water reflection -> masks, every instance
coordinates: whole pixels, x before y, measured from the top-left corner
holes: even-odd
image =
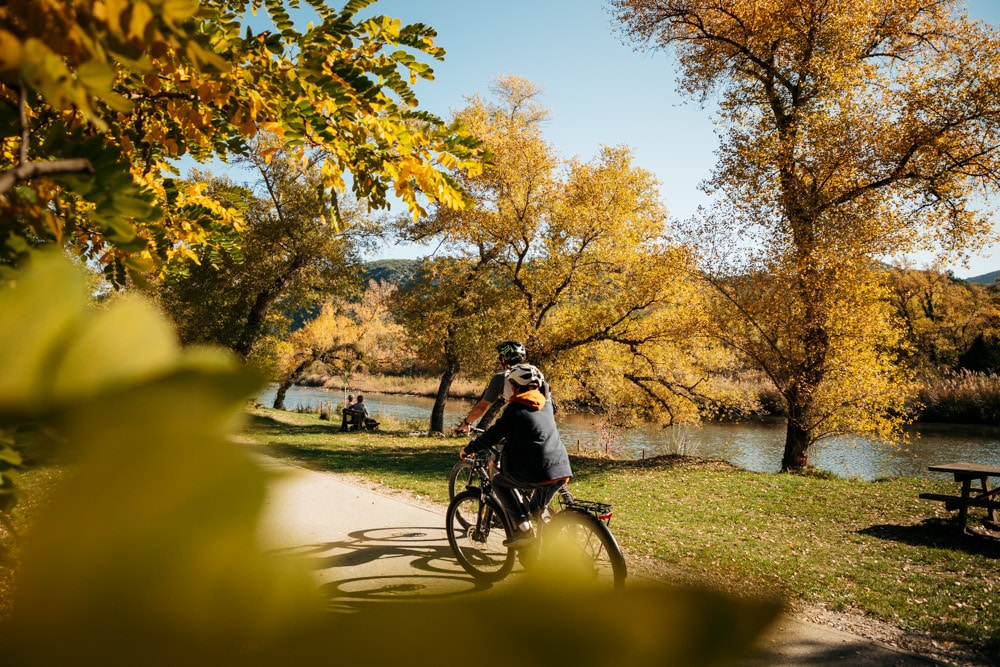
[[[644,426],[626,431],[607,430],[599,417],[562,411],[557,419],[562,437],[570,452],[600,449],[624,458],[638,458],[675,453],[724,459],[742,468],[762,472],[777,472],[780,468],[784,438],[784,424],[707,424],[700,427],[676,427]],[[836,438],[821,442],[810,451],[810,461],[818,468],[840,476],[870,480],[885,476],[946,477],[942,474],[926,472],[927,465],[962,459],[1000,466],[1000,428],[932,424],[920,426],[920,432],[904,450],[893,450],[860,438]],[[365,397],[373,416],[383,415],[414,423],[414,428],[425,428],[433,403],[431,398],[372,394]],[[286,396],[285,405],[293,409],[299,406],[313,408],[324,402],[335,403],[344,399],[342,393],[312,388],[292,387]],[[472,407],[470,402],[455,400],[446,405],[444,424],[458,424]],[[270,406],[274,396],[274,388],[261,392],[259,402]]]

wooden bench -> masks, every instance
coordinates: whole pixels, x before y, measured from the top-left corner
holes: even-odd
[[[362,429],[363,425],[363,415],[359,412],[344,408],[342,411],[342,426],[341,431],[357,431]]]
[[[1000,508],[1000,487],[990,488],[989,477],[1000,477],[1000,466],[996,466],[963,462],[955,462],[929,466],[928,471],[951,473],[955,481],[961,483],[960,495],[952,495],[932,493],[922,493],[918,496],[922,499],[944,502],[946,510],[959,510],[958,520],[960,528],[964,531],[966,527],[969,507],[982,507],[987,509],[990,522],[997,523],[997,512]],[[972,483],[978,481],[978,487]]]

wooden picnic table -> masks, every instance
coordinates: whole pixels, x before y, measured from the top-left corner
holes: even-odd
[[[919,498],[944,502],[947,510],[959,510],[959,527],[964,531],[966,527],[969,507],[982,507],[987,509],[989,521],[997,523],[997,511],[1000,507],[1000,486],[990,487],[989,477],[1000,477],[1000,466],[963,462],[953,462],[928,466],[928,471],[951,473],[955,481],[961,483],[961,491],[959,496],[933,493],[922,493]],[[978,486],[973,484],[978,481]]]

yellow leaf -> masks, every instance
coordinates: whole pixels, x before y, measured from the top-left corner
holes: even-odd
[[[55,395],[62,398],[90,395],[147,380],[172,367],[180,356],[180,349],[165,318],[149,303],[137,298],[121,298],[99,313],[68,347],[55,373],[52,386]]]
[[[80,65],[77,69],[77,78],[88,90],[95,94],[110,90],[114,82],[115,73],[110,64],[103,60],[97,58],[93,58]]]
[[[121,15],[129,8],[130,4],[127,0],[105,0],[106,14],[106,18],[107,24],[112,33],[123,37],[121,21]]]
[[[150,8],[145,2],[140,1],[133,4],[128,32],[128,39],[144,40],[145,33],[147,27],[153,19],[153,14]]]
[[[161,16],[166,23],[172,27],[190,18],[196,14],[198,10],[198,3],[194,0],[167,0],[161,4]],[[253,13],[256,16],[255,7]]]
[[[14,283],[9,283],[0,289],[0,310],[3,314],[0,326],[0,367],[5,369],[0,375],[0,414],[22,411],[33,412],[45,408],[44,391],[48,378],[47,371],[63,342],[78,326],[78,317],[87,300],[84,281],[80,279],[79,272],[56,253],[38,253],[32,262],[35,269]]]
[[[0,72],[4,72],[15,70],[20,67],[22,56],[22,45],[19,39],[15,35],[5,30],[0,29]]]

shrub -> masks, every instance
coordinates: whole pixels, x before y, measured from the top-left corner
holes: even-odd
[[[920,395],[920,402],[925,406],[920,417],[920,421],[931,422],[960,423],[1000,425],[1000,375],[980,373],[964,370],[938,378],[926,379]]]

